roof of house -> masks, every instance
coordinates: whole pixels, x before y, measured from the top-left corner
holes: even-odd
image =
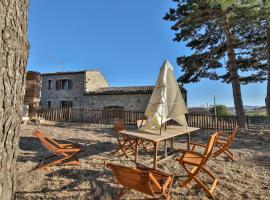
[[[108,87],[100,88],[94,91],[92,91],[86,92],[86,95],[101,95],[118,94],[151,94],[154,88],[154,86],[128,86],[124,87]],[[181,87],[181,91],[183,92],[187,92],[186,91],[185,89]]]
[[[61,75],[76,74],[80,74],[84,73],[88,71],[100,71],[98,70],[84,70],[82,71],[70,71],[62,72],[64,71],[60,72],[55,72],[47,73],[43,73],[42,76],[57,75]]]
[[[189,113],[206,114],[211,114],[211,113],[208,108],[200,107],[191,107],[189,108],[188,109]]]

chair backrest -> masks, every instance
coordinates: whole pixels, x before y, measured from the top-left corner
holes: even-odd
[[[203,156],[204,154],[205,158],[203,162],[204,163],[207,161],[211,154],[214,146],[215,144],[216,138],[217,140],[218,132],[215,132],[215,133],[208,137],[208,138],[207,146],[206,146]]]
[[[54,154],[57,154],[57,152],[59,148],[52,140],[53,139],[48,138],[44,133],[39,130],[37,130],[32,134],[35,136],[39,139],[44,148],[45,148],[50,152]]]
[[[116,120],[118,121],[114,121],[113,124],[114,129],[115,133],[119,133],[120,131],[125,130],[125,125],[123,121]]]
[[[239,127],[240,126],[236,125],[232,133],[228,136],[227,141],[226,147],[227,146],[231,145],[234,140],[235,137],[239,129]]]
[[[134,189],[135,190],[152,196],[157,197],[161,196],[163,192],[163,189],[160,184],[161,183],[166,182],[162,180],[162,176],[156,176],[156,174],[152,171],[143,170],[126,167],[109,163],[105,163],[106,167],[110,168],[113,174],[116,178],[119,184],[130,189]]]

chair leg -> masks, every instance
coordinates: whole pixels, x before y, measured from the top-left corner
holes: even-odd
[[[217,178],[208,170],[204,167],[200,168],[208,175],[209,175],[213,182],[210,189],[205,186],[202,181],[199,180],[196,176],[198,173],[199,172],[198,167],[194,167],[190,172],[183,163],[182,166],[188,174],[188,178],[182,182],[180,183],[180,187],[184,187],[185,186],[189,183],[194,179],[199,186],[203,188],[203,190],[207,193],[208,197],[213,198],[213,197],[212,193],[216,186],[218,182]]]
[[[119,141],[118,142],[118,148],[116,150],[113,154],[115,154],[119,151],[123,151],[122,152],[126,157],[127,159],[128,157],[128,156],[126,152],[127,148],[124,149],[124,145],[126,145],[127,141],[126,141],[122,143]]]
[[[179,184],[180,187],[184,187],[188,185],[187,184],[191,182],[194,177],[198,172],[194,172],[196,171],[198,167],[194,167],[190,172],[186,167],[185,164],[181,164],[184,169],[188,174],[188,178],[183,181]]]
[[[143,140],[140,142],[141,143],[137,145],[141,145],[140,144],[143,146],[143,148],[146,154],[147,150],[147,146],[145,145]]]
[[[211,192],[209,190],[198,178],[194,176],[194,179],[201,188],[203,188],[203,190],[208,194],[206,195],[210,198],[213,198],[213,196]]]
[[[81,164],[77,161],[70,161],[66,163],[64,163],[64,161],[69,159],[73,157],[74,155],[73,153],[72,155],[58,159],[58,160],[50,162],[46,164],[42,164],[35,167],[33,170],[44,169],[42,168],[48,169],[48,167],[55,165],[62,164],[66,164],[77,165]],[[50,157],[52,157],[51,155]]]
[[[212,180],[213,181],[211,185],[210,189],[209,189],[197,178],[193,179],[204,189],[210,198],[213,198],[213,195],[212,194],[218,182],[217,178],[207,169],[204,167],[202,167],[202,169],[205,173],[209,175],[209,176]],[[199,183],[196,181],[200,181],[202,183]]]
[[[224,146],[220,145],[217,145],[218,149],[214,154],[213,152],[214,157],[216,157],[223,153],[225,150]]]
[[[232,161],[236,161],[235,160],[233,153],[228,150],[225,150],[224,152]]]
[[[232,161],[236,161],[235,160],[233,153],[229,151],[229,149],[221,145],[216,146],[220,149],[218,150],[214,153],[214,157],[216,157],[222,154],[223,153],[227,155]]]

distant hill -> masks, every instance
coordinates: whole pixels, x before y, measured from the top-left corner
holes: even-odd
[[[266,115],[266,111],[265,106],[254,106],[244,105],[244,110],[245,108],[246,115]],[[235,114],[235,108],[233,107],[227,107],[229,111],[230,112],[234,114]]]

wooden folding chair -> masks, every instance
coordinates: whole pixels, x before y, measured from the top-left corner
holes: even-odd
[[[111,170],[116,179],[118,183],[124,187],[117,193],[116,199],[119,200],[127,191],[132,189],[137,191],[151,196],[152,197],[160,199],[160,197],[165,197],[166,200],[169,200],[171,192],[173,180],[173,176],[161,171],[153,169],[147,168],[141,168],[139,169],[122,166],[109,163],[105,163],[105,166]]]
[[[215,158],[223,153],[229,157],[230,159],[234,161],[235,160],[234,155],[229,149],[230,145],[232,144],[237,133],[239,129],[239,126],[236,126],[231,134],[230,134],[226,137],[223,136],[221,132],[218,135],[215,145],[215,146],[219,149],[213,154]]]
[[[131,153],[135,153],[135,152],[136,146],[135,148],[136,143],[136,139],[134,138],[129,137],[126,135],[120,133],[120,131],[125,130],[125,127],[124,122],[120,121],[116,121],[113,123],[114,129],[114,130],[118,144],[118,146],[114,153],[112,154],[114,154],[120,151],[128,158],[128,155]]]
[[[142,139],[140,139],[138,143],[139,146],[142,146],[145,151],[146,153],[147,151],[147,149],[153,148],[153,142]],[[144,119],[140,120],[137,120],[136,123],[138,129],[145,125],[146,124],[146,120]]]
[[[43,147],[51,153],[51,155],[42,159],[40,163],[34,168],[34,170],[41,169],[48,169],[48,167],[55,165],[63,164],[74,165],[79,165],[80,163],[76,156],[78,154],[82,151],[80,147],[73,144],[67,144],[59,143],[53,139],[48,137],[44,133],[39,130],[38,130],[33,133],[34,137],[35,136],[39,139]],[[54,157],[59,157],[47,163],[44,163],[44,161]]]
[[[208,170],[204,167],[213,149],[215,142],[215,141],[218,134],[217,132],[210,136],[209,136],[207,145],[202,144],[198,144],[190,142],[190,145],[192,145],[191,151],[185,151],[181,157],[176,159],[177,160],[188,174],[188,178],[181,183],[180,182],[180,187],[184,187],[193,180],[196,181],[197,185],[198,185],[203,188],[203,190],[207,193],[208,197],[213,198],[212,194],[218,182],[217,178]],[[201,172],[205,172],[212,180],[213,181],[211,186],[210,189],[198,178],[199,173]],[[204,153],[202,154],[197,152],[196,153],[194,148],[198,146],[204,148]],[[192,170],[189,170],[186,165],[188,165],[193,166]]]

